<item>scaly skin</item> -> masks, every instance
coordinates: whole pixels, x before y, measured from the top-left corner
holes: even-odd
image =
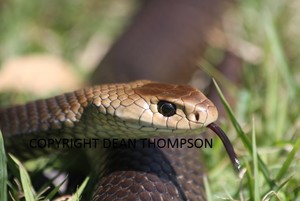
[[[63,137],[80,138],[88,137],[105,138],[145,138],[171,136],[184,136],[194,134],[199,134],[203,128],[216,120],[218,115],[217,109],[212,102],[208,99],[198,90],[187,85],[178,85],[166,84],[143,80],[129,83],[101,85],[87,88],[68,93],[48,99],[35,101],[24,105],[12,107],[0,110],[0,127],[5,137],[7,150],[22,156],[29,157],[34,153],[24,146],[19,144],[26,144],[26,139],[34,137],[48,137],[53,136],[57,138]],[[169,117],[164,116],[158,112],[157,103],[162,100],[170,102],[176,105],[176,114]],[[167,171],[164,164],[180,155],[169,157],[174,153],[170,151],[171,155],[159,160],[153,160],[149,167],[152,165],[161,166],[162,172]],[[172,199],[178,196],[182,198],[192,196],[187,194],[195,194],[196,190],[192,193],[190,186],[186,191],[174,190],[170,190],[169,193]],[[184,167],[177,167],[170,173],[163,173],[169,175],[174,184],[174,182],[177,174],[181,173]],[[199,195],[191,195],[196,199],[205,197],[203,194],[203,185],[189,184],[200,191]],[[103,195],[99,197],[99,186],[106,187],[105,183],[100,183],[93,199],[97,200],[101,200]],[[148,181],[148,177],[139,175],[140,179]],[[146,150],[141,150],[141,152],[151,158]],[[197,171],[190,170],[189,175],[194,175]],[[181,179],[190,176],[182,173]],[[161,187],[168,184],[163,184],[159,183],[154,184]],[[112,168],[106,165],[107,173]],[[126,197],[135,195],[127,192]],[[137,168],[143,172],[143,168]],[[132,182],[135,182],[135,176]]]
[[[177,135],[184,135],[198,133],[200,129],[215,121],[218,115],[217,110],[213,103],[208,99],[198,90],[187,85],[177,85],[165,84],[142,80],[125,84],[116,84],[102,85],[91,87],[43,100],[36,101],[23,105],[0,110],[0,127],[5,137],[34,134],[40,135],[59,132],[64,133],[60,130],[65,130],[67,134],[82,135],[83,131],[91,137],[92,136],[103,138],[134,138]],[[159,113],[157,109],[157,104],[159,100],[164,100],[173,103],[177,106],[176,114],[170,117],[166,117]]]

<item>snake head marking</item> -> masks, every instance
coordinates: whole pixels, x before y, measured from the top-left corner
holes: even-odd
[[[189,131],[200,129],[215,121],[218,116],[217,110],[213,103],[200,91],[188,85],[179,85],[167,84],[152,82],[149,82],[132,88],[134,95],[129,95],[128,98],[130,101],[126,100],[127,106],[116,110],[120,118],[125,119],[132,124],[138,123],[141,127],[151,127],[154,129],[161,129],[165,132],[179,132],[186,133]]]

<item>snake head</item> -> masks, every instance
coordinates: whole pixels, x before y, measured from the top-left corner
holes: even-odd
[[[188,85],[181,85],[167,84],[145,81],[140,81],[136,84],[131,84],[135,87],[127,90],[128,98],[122,103],[121,101],[121,107],[117,110],[115,114],[126,121],[131,123],[133,125],[139,125],[144,130],[148,129],[149,130],[153,129],[165,132],[180,133],[188,134],[191,133],[199,133],[199,129],[204,127],[217,120],[218,116],[217,110],[213,103],[200,91]],[[125,103],[130,102],[130,105]]]

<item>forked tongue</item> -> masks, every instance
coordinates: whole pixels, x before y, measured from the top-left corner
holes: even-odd
[[[218,126],[214,123],[212,123],[207,126],[209,128],[217,134],[222,141],[228,154],[233,165],[236,171],[239,172],[241,168],[241,167],[240,163],[237,157],[233,147],[231,143],[223,130]]]

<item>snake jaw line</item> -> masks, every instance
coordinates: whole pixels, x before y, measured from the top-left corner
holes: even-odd
[[[238,172],[240,172],[241,168],[241,166],[240,162],[237,157],[233,147],[227,136],[223,130],[217,125],[214,123],[212,123],[206,126],[209,128],[217,134],[223,143],[224,146],[235,170]]]

